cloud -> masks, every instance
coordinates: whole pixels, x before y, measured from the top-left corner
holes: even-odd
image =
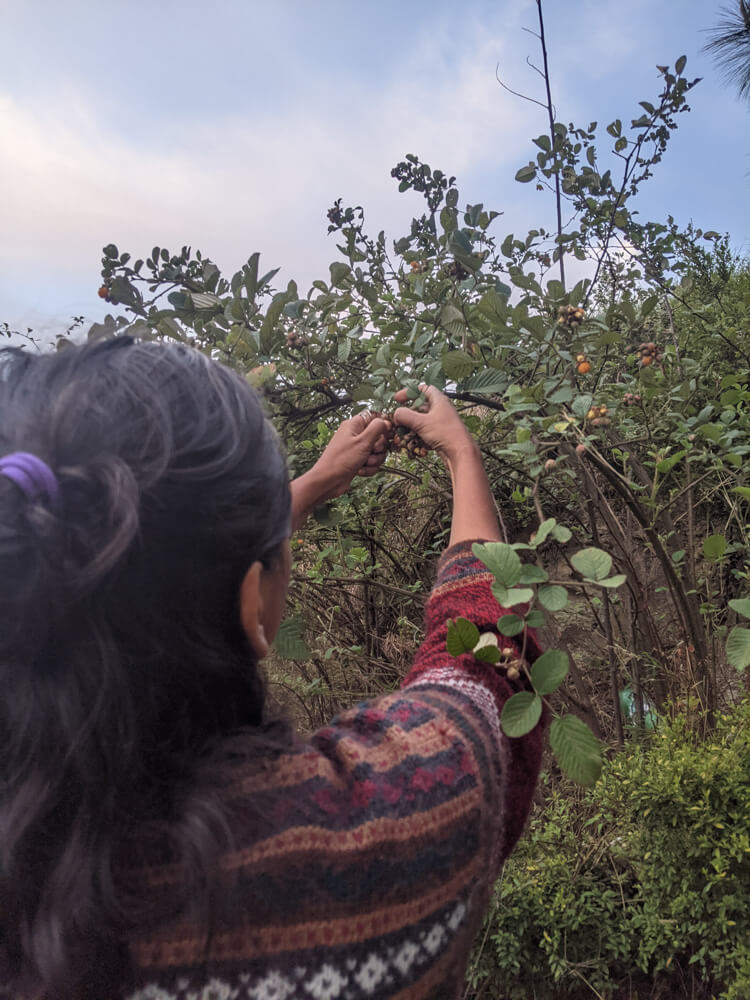
[[[375,88],[353,80],[343,93],[324,78],[314,77],[300,107],[269,108],[262,114],[206,116],[190,122],[165,120],[161,139],[155,143],[153,124],[144,140],[116,133],[98,103],[77,89],[26,102],[0,94],[0,121],[6,150],[0,164],[0,188],[7,194],[0,262],[4,282],[20,296],[34,275],[54,274],[37,282],[58,293],[65,283],[87,281],[95,288],[101,246],[110,240],[136,254],[148,253],[153,243],[178,248],[186,242],[213,256],[224,269],[233,269],[258,248],[269,266],[283,265],[282,278],[301,276],[305,283],[321,273],[336,251],[326,235],[325,211],[337,196],[364,205],[373,229],[385,228],[393,235],[420,207],[414,198],[398,198],[389,168],[409,150],[446,171],[460,174],[515,163],[526,147],[525,108],[496,85],[493,72],[507,42],[477,20],[468,22],[459,37],[439,25],[421,38],[398,73]]]

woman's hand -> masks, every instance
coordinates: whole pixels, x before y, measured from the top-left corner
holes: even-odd
[[[449,467],[465,453],[477,454],[477,449],[474,440],[450,400],[434,386],[419,385],[420,390],[426,398],[426,404],[418,409],[399,407],[393,415],[393,423],[398,426],[404,426],[416,432],[425,444],[439,453]],[[407,399],[407,390],[403,389],[396,393],[395,398],[397,402],[404,403]]]
[[[371,476],[378,472],[387,455],[387,432],[390,426],[389,422],[366,411],[345,421],[339,426],[316,464],[307,472],[291,483],[293,531],[297,529],[313,509],[326,500],[342,495],[349,487],[355,475]]]
[[[345,421],[339,426],[313,469],[326,494],[322,499],[328,499],[342,495],[349,487],[355,475],[372,476],[379,470],[387,455],[387,444],[386,435],[390,425],[387,420],[374,416],[371,412],[365,411]]]

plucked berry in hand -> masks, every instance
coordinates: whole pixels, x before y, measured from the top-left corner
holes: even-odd
[[[387,436],[388,440],[389,451],[408,455],[410,458],[425,457],[429,454],[429,449],[423,440],[414,431],[402,426],[392,426]]]

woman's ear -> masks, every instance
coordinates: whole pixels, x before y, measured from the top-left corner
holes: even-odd
[[[260,561],[255,561],[250,567],[243,579],[240,590],[240,610],[241,624],[253,651],[259,660],[265,657],[269,650],[269,644],[263,624],[263,590],[261,586],[263,567]]]

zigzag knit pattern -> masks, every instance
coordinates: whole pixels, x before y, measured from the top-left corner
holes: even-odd
[[[225,796],[235,826],[233,850],[223,858],[223,867],[234,876],[232,918],[213,932],[208,951],[204,934],[185,917],[130,942],[137,975],[126,1000],[455,1000],[460,995],[469,951],[500,866],[520,834],[528,814],[541,759],[541,727],[522,739],[509,740],[501,734],[498,714],[516,689],[492,666],[475,661],[471,653],[455,659],[445,651],[446,619],[467,616],[483,631],[494,630],[502,610],[490,593],[491,576],[463,543],[444,553],[426,611],[426,638],[400,691],[345,711],[305,743],[296,744],[268,769],[247,773],[239,763],[227,779]],[[151,868],[147,877],[168,891],[174,872]],[[539,653],[533,636],[525,651],[530,660]]]

